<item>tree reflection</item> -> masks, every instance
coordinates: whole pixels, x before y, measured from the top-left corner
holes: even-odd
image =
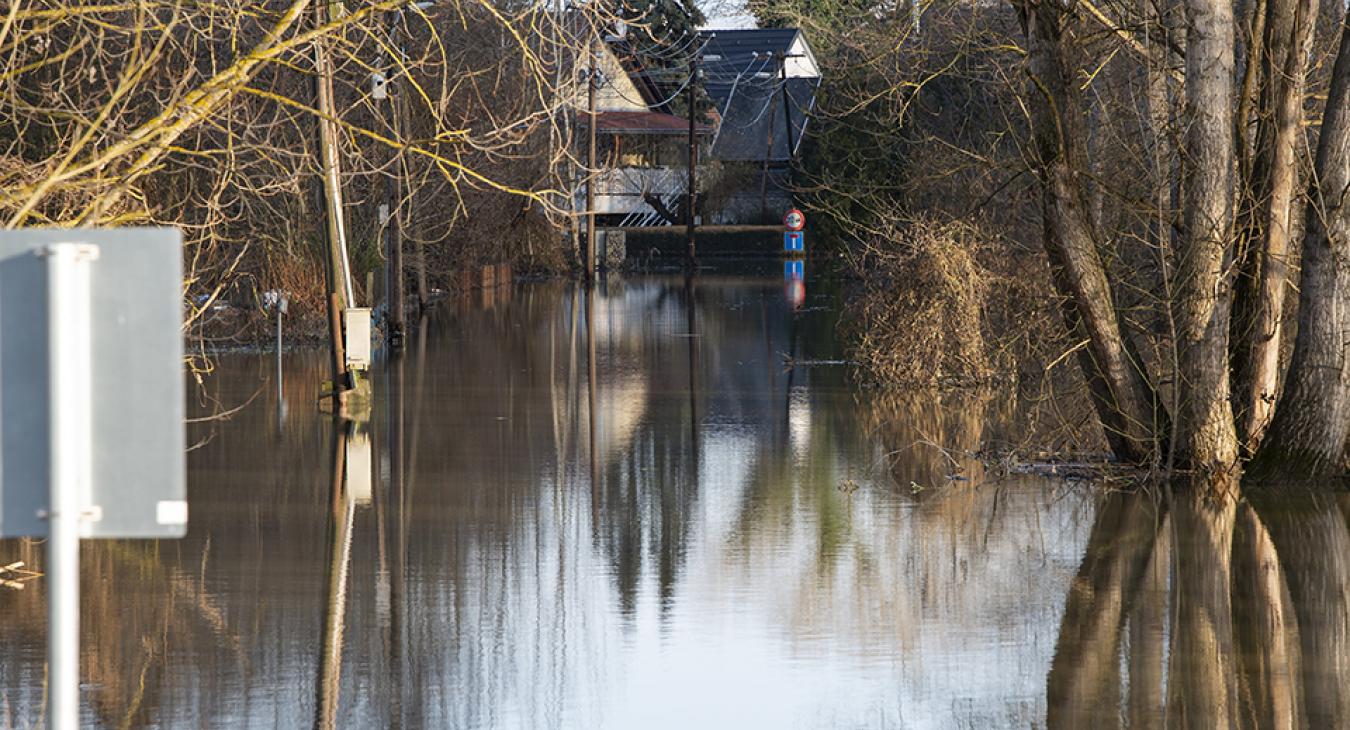
[[[1047,680],[1047,726],[1054,727],[1109,726],[1199,728],[1325,728],[1347,726],[1350,679],[1350,532],[1339,494],[1301,489],[1255,488],[1244,502],[1233,498],[1205,499],[1178,493],[1163,516],[1149,491],[1109,495],[1102,501],[1078,575],[1068,595],[1054,659]]]

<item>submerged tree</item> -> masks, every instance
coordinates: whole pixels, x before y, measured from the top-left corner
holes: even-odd
[[[1180,168],[1179,213],[1171,218],[1168,233],[1157,238],[1164,293],[1157,306],[1174,328],[1172,367],[1157,367],[1151,379],[1145,361],[1132,351],[1132,336],[1121,324],[1115,302],[1120,283],[1110,282],[1100,258],[1120,232],[1106,230],[1087,205],[1092,170],[1085,157],[1084,106],[1079,92],[1085,20],[1071,8],[1054,3],[1020,3],[1036,117],[1037,165],[1043,192],[1045,243],[1075,325],[1090,344],[1081,363],[1094,388],[1099,416],[1118,455],[1141,463],[1168,453],[1181,466],[1207,477],[1231,474],[1244,456],[1312,474],[1341,469],[1350,421],[1345,350],[1350,332],[1337,318],[1350,302],[1343,257],[1350,245],[1350,206],[1346,206],[1350,145],[1350,36],[1343,30],[1317,146],[1316,163],[1307,183],[1308,213],[1304,238],[1299,332],[1282,395],[1279,383],[1285,287],[1298,284],[1297,268],[1289,266],[1295,213],[1305,73],[1316,8],[1307,2],[1268,0],[1251,9],[1252,32],[1239,76],[1239,42],[1232,0],[1188,0],[1185,4],[1184,66],[1178,70],[1175,140]],[[1122,32],[1146,60],[1170,55],[1168,48],[1151,52],[1156,25],[1138,39]],[[1168,381],[1168,397],[1154,395],[1159,381]]]
[[[1343,3],[1308,0],[1014,1],[994,8],[957,3],[758,3],[760,16],[814,30],[814,45],[829,48],[816,141],[820,157],[808,155],[806,192],[846,229],[883,230],[888,209],[915,220],[930,215],[983,218],[986,229],[1013,243],[1040,244],[1060,306],[1068,351],[1076,357],[1109,447],[1123,461],[1185,471],[1217,485],[1242,470],[1316,475],[1343,471],[1350,428],[1350,269],[1350,46]]]

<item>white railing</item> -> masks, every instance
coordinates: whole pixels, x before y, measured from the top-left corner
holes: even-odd
[[[600,215],[623,215],[619,225],[623,227],[670,225],[647,201],[645,195],[657,196],[672,212],[680,207],[686,190],[687,172],[684,168],[656,167],[622,167],[601,172],[596,179],[595,211]],[[577,187],[576,211],[585,211],[585,184]]]

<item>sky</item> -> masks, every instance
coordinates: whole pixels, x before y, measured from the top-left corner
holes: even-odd
[[[713,29],[748,28],[756,27],[754,19],[745,9],[745,0],[700,0],[699,5],[708,19],[707,23],[702,27]]]

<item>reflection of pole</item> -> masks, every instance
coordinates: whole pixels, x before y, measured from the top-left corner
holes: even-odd
[[[597,379],[596,350],[594,334],[594,316],[595,296],[594,287],[586,287],[586,337],[588,357],[588,394],[590,471],[592,491],[592,505],[593,517],[598,513],[599,501],[599,470],[597,441]]]
[[[50,442],[53,454],[49,478],[47,564],[48,616],[48,715],[54,730],[75,730],[79,725],[79,556],[81,511],[92,479],[92,380],[90,267],[98,255],[97,247],[81,244],[58,244],[46,248],[48,291],[47,310],[50,314]]]
[[[405,418],[404,359],[400,356],[392,364],[393,386],[388,390],[392,408],[388,448],[390,456],[390,489],[387,495],[393,510],[394,539],[393,564],[388,574],[390,582],[389,665],[391,676],[389,728],[402,727],[403,657],[402,635],[403,627],[401,611],[404,598],[404,577],[407,537],[405,520],[407,513],[404,497],[404,426]],[[419,337],[419,342],[424,344],[424,338]]]
[[[315,727],[327,730],[336,727],[336,715],[338,709],[348,570],[351,550],[351,532],[355,503],[345,491],[345,460],[350,421],[335,419],[331,468],[332,480],[330,488],[329,541],[326,553],[327,579],[324,606],[324,621],[317,692]]]
[[[696,303],[693,273],[691,269],[685,276],[685,296],[689,347],[688,352],[690,424],[691,434],[691,450],[694,478],[697,479],[699,468],[699,422],[697,410],[698,384],[698,358],[697,345],[698,339],[696,315]]]
[[[390,664],[392,693],[389,728],[395,729],[403,726],[404,714],[403,707],[406,652],[406,628],[405,615],[407,562],[411,504],[413,497],[422,410],[414,402],[407,450],[403,448],[405,435],[403,425],[407,416],[403,366],[400,361],[396,373],[397,397],[396,434],[390,445],[399,454],[397,471],[390,469],[394,478],[392,491],[395,529],[390,598]],[[427,318],[423,314],[417,325],[417,341],[414,384],[412,389],[415,396],[424,392],[427,342]],[[416,727],[421,724],[415,716],[407,724]],[[410,708],[415,712],[420,706],[414,702]]]

